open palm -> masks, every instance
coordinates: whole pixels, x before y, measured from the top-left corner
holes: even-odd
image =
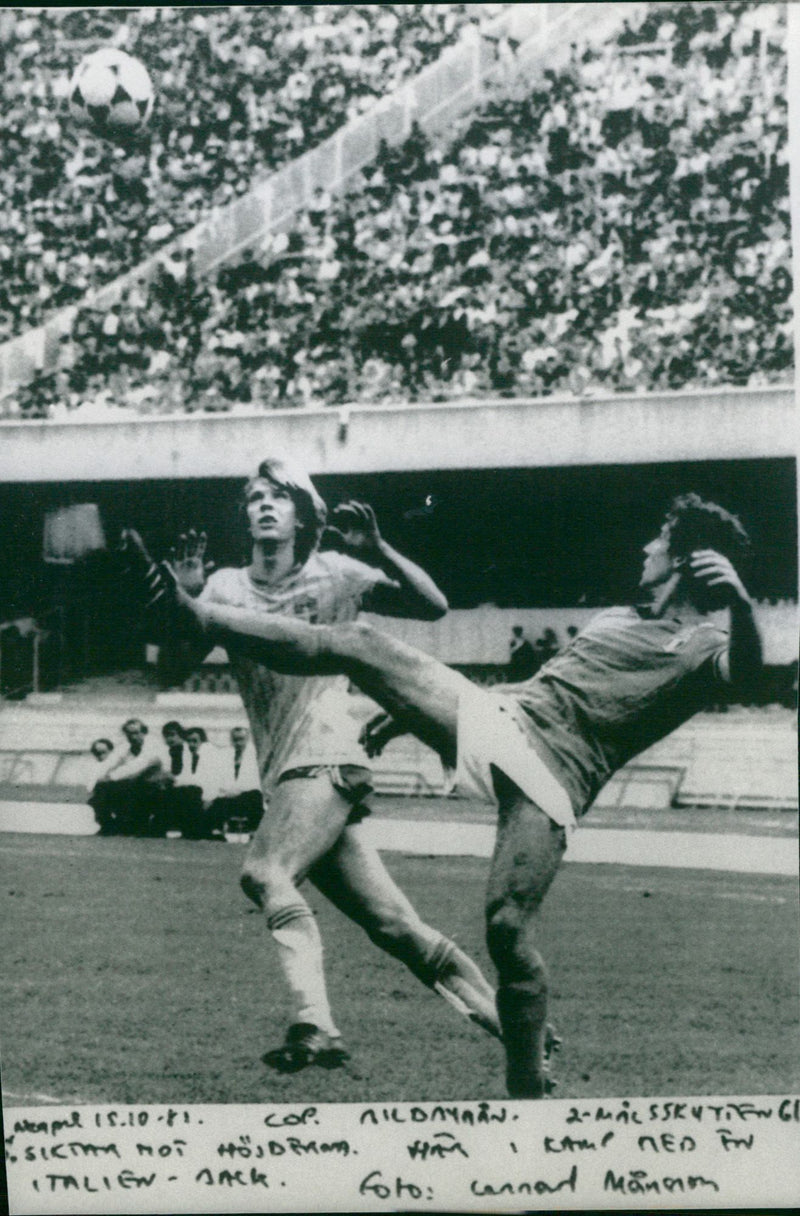
[[[207,545],[207,534],[203,531],[198,534],[194,528],[179,536],[177,545],[170,549],[168,561],[177,581],[183,590],[192,596],[198,596],[203,589],[208,575],[214,567],[214,563],[205,560]]]

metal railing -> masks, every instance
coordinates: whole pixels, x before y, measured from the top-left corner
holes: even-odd
[[[41,692],[43,648],[51,644],[55,649],[55,671],[56,683],[60,682],[64,643],[64,609],[57,605],[37,618],[23,617],[0,623],[0,699],[14,699],[29,693]],[[13,666],[11,658],[10,634],[13,629],[17,635]],[[25,672],[21,679],[20,665]],[[18,662],[23,654],[22,665]]]

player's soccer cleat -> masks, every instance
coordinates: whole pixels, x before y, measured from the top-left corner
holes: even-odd
[[[263,1062],[277,1071],[284,1073],[295,1073],[312,1064],[328,1069],[334,1069],[342,1066],[351,1058],[338,1037],[334,1038],[312,1023],[296,1023],[289,1027],[283,1044],[278,1048],[268,1051],[262,1058]]]
[[[190,635],[198,627],[190,612],[182,604],[183,596],[171,571],[164,563],[158,564],[150,555],[140,535],[133,529],[126,529],[122,532],[120,548],[122,575],[130,587],[135,601],[140,611],[145,632],[155,640],[182,635]]]
[[[553,1055],[560,1051],[563,1041],[561,1037],[557,1035],[552,1024],[547,1023],[545,1029],[542,1069],[544,1076],[544,1091],[546,1096],[551,1093],[558,1087],[558,1082],[549,1075]]]
[[[549,1075],[553,1055],[560,1051],[563,1041],[556,1033],[552,1025],[547,1022],[544,1032],[541,1058],[536,1068],[529,1059],[519,1060],[520,1068],[507,1058],[506,1065],[506,1082],[509,1096],[513,1098],[528,1099],[537,1099],[546,1098],[554,1092],[559,1083]]]

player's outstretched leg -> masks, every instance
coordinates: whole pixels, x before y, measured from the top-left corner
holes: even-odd
[[[363,928],[377,946],[406,965],[413,974],[463,1015],[499,1039],[501,1032],[495,1005],[495,993],[475,962],[450,939],[423,921],[409,900],[392,879],[376,849],[366,840],[361,825],[349,825],[332,848],[309,872],[309,877],[323,894],[348,917]]]
[[[127,567],[133,587],[142,602],[145,627],[158,632],[171,631],[176,635],[202,635],[207,641],[231,648],[285,674],[348,674],[355,684],[401,721],[406,729],[437,750],[446,765],[455,767],[459,692],[470,681],[424,653],[389,636],[364,621],[333,625],[312,625],[295,618],[270,615],[191,599],[178,585],[167,566],[154,564],[137,534],[128,529],[128,546],[133,556]]]
[[[486,897],[487,944],[498,973],[497,1005],[506,1056],[506,1082],[511,1098],[542,1098],[550,1089],[548,1074],[549,1054],[558,1043],[547,1023],[548,976],[536,943],[536,925],[539,907],[561,863],[566,846],[565,832],[525,797],[503,774],[496,774],[495,783],[500,802],[498,832]]]

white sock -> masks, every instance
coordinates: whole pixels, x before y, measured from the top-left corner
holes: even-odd
[[[429,960],[433,975],[432,988],[445,1000],[460,1013],[496,1037],[502,1037],[495,1001],[495,992],[478,967],[456,944],[442,935]]]
[[[327,996],[323,964],[323,946],[314,915],[304,902],[284,907],[267,918],[267,924],[278,948],[279,963],[293,997],[297,1011],[293,1021],[314,1024],[332,1037],[339,1037],[339,1032],[334,1023]]]

